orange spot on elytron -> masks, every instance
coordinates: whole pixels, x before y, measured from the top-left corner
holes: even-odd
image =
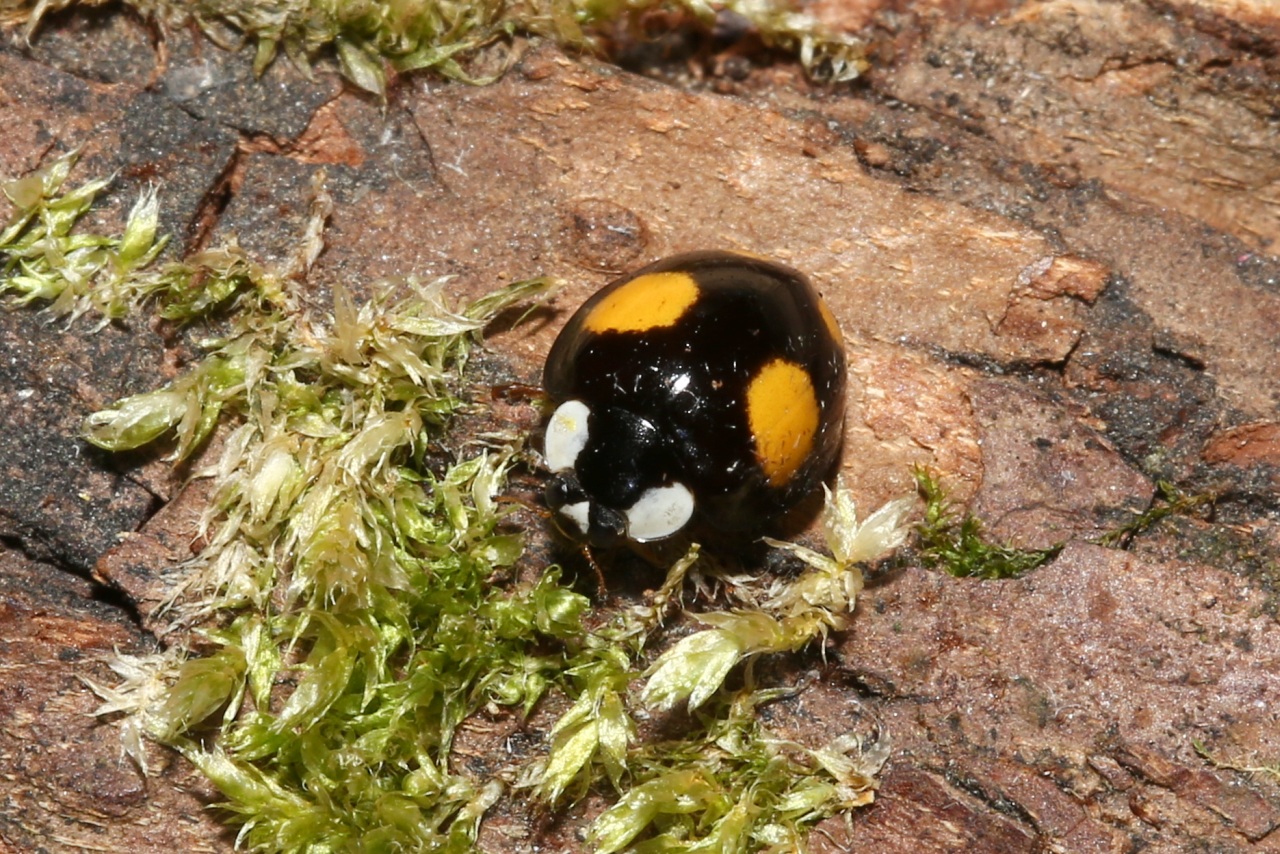
[[[680,272],[663,272],[643,275],[624,283],[598,303],[585,318],[584,326],[587,330],[598,333],[610,331],[625,332],[642,332],[654,328],[672,326],[698,299],[698,286],[691,275]]]
[[[829,331],[837,343],[843,346],[844,341],[841,329],[834,315],[824,301],[819,296],[818,301],[819,311]]]
[[[776,487],[785,485],[810,454],[820,419],[820,410],[811,378],[806,370],[794,363],[780,358],[767,363],[752,380],[747,390],[748,420],[755,444],[756,457],[770,484]]]

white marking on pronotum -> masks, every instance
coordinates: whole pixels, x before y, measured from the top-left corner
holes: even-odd
[[[589,531],[589,511],[590,507],[589,502],[585,501],[575,503],[563,506],[559,509],[559,513],[574,523],[585,536]]]
[[[552,415],[546,431],[544,443],[544,453],[546,461],[552,472],[559,472],[572,469],[588,438],[588,419],[591,411],[583,402],[576,400],[569,400],[559,406]]]
[[[639,542],[644,542],[664,538],[680,530],[691,518],[694,507],[694,497],[686,487],[677,482],[666,486],[652,488],[644,492],[632,507],[625,512],[628,523],[628,536]]]

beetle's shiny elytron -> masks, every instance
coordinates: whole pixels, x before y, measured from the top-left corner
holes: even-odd
[[[669,537],[694,522],[723,531],[759,532],[813,489],[834,463],[841,441],[845,391],[845,354],[837,322],[803,275],[791,268],[752,256],[712,250],[669,257],[605,286],[578,309],[554,343],[545,366],[544,387],[556,406],[545,435],[545,457],[552,474],[545,497],[566,532],[595,546],[611,545],[628,539],[644,543]]]

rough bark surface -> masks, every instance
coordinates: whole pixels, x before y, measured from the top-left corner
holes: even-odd
[[[0,178],[18,177],[72,147],[84,149],[77,177],[119,173],[95,220],[117,228],[143,185],[159,184],[164,228],[187,251],[233,237],[268,265],[291,257],[305,219],[309,184],[322,168],[336,205],[307,298],[323,305],[337,282],[368,291],[401,277],[452,274],[459,299],[531,275],[557,275],[569,284],[539,323],[496,331],[485,364],[504,376],[535,383],[550,342],[574,306],[619,271],[675,251],[722,246],[775,256],[811,273],[848,335],[852,395],[842,476],[865,509],[911,491],[911,465],[928,464],[997,539],[1032,548],[1067,543],[1053,563],[1021,579],[985,583],[922,570],[911,557],[872,576],[851,630],[789,677],[804,689],[772,712],[783,729],[839,732],[852,717],[874,719],[894,744],[875,805],[820,827],[814,850],[1021,852],[1280,851],[1280,783],[1204,762],[1194,745],[1236,765],[1280,761],[1280,498],[1280,14],[1265,0],[878,3],[822,0],[813,12],[873,39],[875,63],[866,81],[830,89],[806,84],[796,68],[691,45],[642,75],[542,46],[518,44],[513,69],[481,89],[418,76],[397,81],[385,106],[349,88],[321,62],[309,80],[282,59],[254,79],[250,53],[226,54],[185,30],[162,34],[118,8],[51,16],[30,45],[10,31],[0,45]],[[84,680],[110,681],[103,659],[113,649],[146,651],[162,571],[187,555],[205,496],[152,458],[107,459],[76,438],[85,413],[174,376],[192,352],[182,337],[138,319],[89,333],[93,320],[64,326],[30,308],[0,312],[0,850],[231,850],[233,838],[202,809],[212,797],[184,762],[155,750],[159,776],[145,783],[125,761]],[[486,851],[582,850],[580,830],[608,804],[595,796],[554,821],[506,800],[493,809],[480,838]],[[1159,481],[1216,498],[1212,510],[1168,517],[1104,547],[1097,541],[1152,505]],[[514,722],[497,719],[459,735],[459,761],[483,761]],[[543,709],[524,732],[555,719]]]

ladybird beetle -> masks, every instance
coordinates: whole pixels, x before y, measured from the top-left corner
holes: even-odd
[[[794,269],[758,257],[722,251],[704,251],[667,257],[607,285],[580,306],[554,342],[545,365],[544,387],[554,408],[544,436],[544,457],[552,473],[545,498],[565,533],[594,546],[662,540],[696,523],[724,532],[758,531],[808,494],[832,467],[841,445],[846,380],[843,341],[837,322],[805,277]]]

